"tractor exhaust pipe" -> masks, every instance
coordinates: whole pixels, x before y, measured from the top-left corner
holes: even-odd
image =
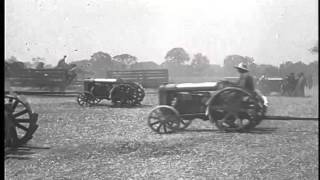
[[[282,116],[266,116],[262,119],[269,120],[311,120],[309,121],[313,120],[314,121],[319,120],[318,116],[317,118],[313,118],[299,117]]]

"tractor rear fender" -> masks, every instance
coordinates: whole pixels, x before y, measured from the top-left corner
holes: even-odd
[[[214,94],[207,100],[206,105],[207,107],[205,113],[206,116],[209,116],[209,106],[211,103],[212,102],[213,102],[218,95],[227,90],[235,90],[240,91],[250,96],[253,96],[250,93],[243,89],[235,87],[229,87],[225,88],[221,90],[220,90]]]

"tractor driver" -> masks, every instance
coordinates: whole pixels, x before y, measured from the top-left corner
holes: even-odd
[[[234,67],[239,71],[240,75],[237,85],[242,88],[250,92],[254,92],[254,90],[255,90],[253,77],[249,74],[249,71],[246,64],[242,63],[241,63],[237,66]]]

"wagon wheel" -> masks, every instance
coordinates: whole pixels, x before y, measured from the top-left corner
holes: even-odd
[[[127,84],[121,84],[115,87],[111,90],[111,100],[114,104],[127,105],[132,106],[136,104],[136,100],[133,95],[134,93],[134,89],[131,85]]]
[[[38,127],[37,123],[38,115],[39,114],[33,113],[28,103],[21,101],[18,97],[7,95],[5,97],[5,128],[6,126],[5,135],[5,146],[14,147],[27,143],[31,138],[32,140],[32,136]]]
[[[87,107],[91,106],[92,104],[96,104],[95,103],[96,98],[90,93],[86,92],[83,93],[78,95],[77,100],[77,101],[80,106]]]
[[[134,98],[135,98],[137,104],[140,104],[142,100],[143,100],[145,96],[145,92],[142,86],[136,83],[134,83],[130,84],[134,87],[134,92],[132,93]]]
[[[216,127],[220,130],[228,132],[240,132],[249,130],[253,128],[257,125],[262,121],[261,107],[259,106],[258,101],[254,96],[243,90],[239,88],[225,88],[219,92],[212,98],[210,99],[208,107],[209,109],[209,117],[211,122],[215,123]]]
[[[179,129],[180,122],[180,118],[179,114],[176,109],[172,108],[174,107],[164,105],[160,105],[151,110],[151,111],[148,116],[148,126],[154,131],[160,134],[171,133]]]

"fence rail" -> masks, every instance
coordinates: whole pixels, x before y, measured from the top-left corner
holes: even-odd
[[[61,92],[43,91],[13,91],[12,93],[19,95],[23,95],[40,96],[51,96],[68,97],[75,97],[82,93],[81,91],[73,91]],[[157,94],[158,92],[154,90],[146,90],[146,94]],[[10,94],[10,92],[9,91],[5,91],[5,95]]]
[[[143,87],[148,88],[158,88],[161,84],[168,83],[169,79],[168,69],[153,69],[151,70],[139,70],[119,71],[108,71],[107,73],[107,77],[110,78],[119,78],[125,80],[132,81],[140,83]]]

